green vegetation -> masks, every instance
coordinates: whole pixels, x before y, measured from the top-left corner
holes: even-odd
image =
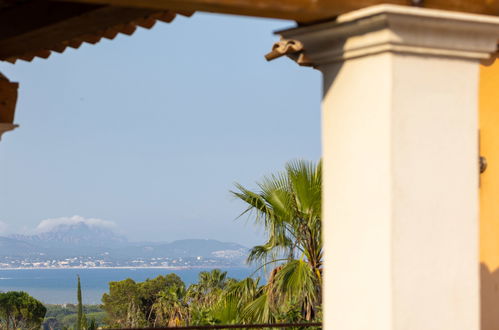
[[[237,191],[232,193],[248,205],[244,213],[252,212],[255,217],[255,224],[263,225],[268,240],[262,245],[256,246],[251,250],[248,260],[252,262],[259,262],[264,265],[273,264],[280,261],[285,262],[273,269],[267,285],[263,287],[261,296],[248,306],[247,314],[253,312],[260,321],[265,322],[277,321],[284,316],[288,320],[292,314],[293,318],[304,319],[308,321],[315,319],[320,310],[322,299],[322,273],[323,253],[321,233],[321,205],[322,165],[304,161],[289,162],[283,172],[265,178],[258,184],[260,191],[254,192],[236,184]]]
[[[248,259],[249,263],[256,263],[267,270],[269,275],[266,284],[262,285],[259,278],[248,278],[238,281],[227,277],[227,273],[216,269],[210,272],[201,272],[197,282],[186,289],[185,285],[175,273],[138,283],[130,279],[109,283],[109,293],[103,295],[103,308],[107,314],[106,322],[111,327],[148,327],[221,324],[240,324],[286,322],[308,322],[321,320],[323,256],[321,233],[321,165],[303,161],[288,163],[284,172],[264,178],[258,185],[260,191],[254,192],[238,184],[233,194],[248,206],[243,213],[254,217],[255,223],[264,227],[267,238],[266,242],[252,249]]]
[[[82,326],[86,326],[87,325],[82,323],[86,323],[84,319],[83,308],[82,298],[81,287],[80,277],[78,275],[77,277],[77,302],[78,300],[77,311],[76,330],[82,330]]]
[[[41,302],[30,296],[24,292],[10,291],[12,292],[0,293],[0,329],[40,329],[42,323],[46,313],[46,309]]]
[[[46,305],[47,311],[44,323],[43,324],[43,329],[48,330],[53,330],[72,329],[77,325],[78,306],[73,304],[57,305],[52,305]],[[92,321],[94,325],[94,329],[105,324],[104,321],[106,314],[99,305],[83,305],[83,311],[90,323],[87,329],[92,329]]]
[[[217,269],[199,274],[198,281],[188,287],[175,273],[140,282],[129,279],[109,283],[109,292],[103,295],[101,306],[83,305],[80,277],[77,282],[77,305],[47,305],[47,310],[42,304],[23,292],[0,293],[0,329],[39,329],[45,315],[43,329],[57,330],[61,329],[88,330],[107,327],[112,328],[131,328],[194,325],[241,324],[321,321],[323,254],[321,234],[321,165],[303,161],[287,163],[284,171],[265,178],[257,184],[259,191],[253,191],[238,184],[232,194],[247,205],[242,215],[247,214],[254,220],[255,224],[263,227],[266,234],[266,242],[252,248],[247,262],[259,265],[267,275],[266,281],[251,276],[240,281],[227,277],[227,273]]]
[[[173,318],[176,314],[169,309],[180,303],[185,295],[185,285],[181,279],[175,274],[170,274],[165,276],[159,276],[154,279],[146,280],[145,282],[137,283],[131,279],[127,279],[122,281],[109,283],[109,293],[104,294],[102,300],[103,304],[102,306],[108,317],[106,323],[112,327],[124,328],[143,327],[159,325],[164,325],[172,322]]]

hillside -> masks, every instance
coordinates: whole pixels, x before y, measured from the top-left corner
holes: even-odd
[[[0,267],[71,267],[84,266],[89,267],[110,266],[203,266],[219,264],[230,265],[243,265],[248,249],[240,244],[207,239],[189,239],[157,243],[149,242],[131,243],[124,237],[116,234],[111,229],[92,226],[82,223],[75,224],[57,226],[48,231],[32,235],[17,235],[10,237],[0,237]]]

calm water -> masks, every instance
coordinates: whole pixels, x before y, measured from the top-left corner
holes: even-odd
[[[197,281],[197,276],[200,271],[208,271],[211,269],[184,269],[180,270],[160,269],[138,269],[41,269],[19,270],[0,270],[0,291],[25,291],[34,297],[45,303],[52,303],[59,304],[76,302],[76,276],[80,275],[82,286],[84,303],[89,304],[99,304],[103,293],[108,292],[108,282],[122,280],[130,277],[136,281],[143,281],[149,278],[153,278],[159,275],[174,273],[181,277],[184,282],[188,285]],[[253,270],[249,268],[230,268],[223,271],[227,271],[229,276],[239,279],[245,278],[251,274]]]

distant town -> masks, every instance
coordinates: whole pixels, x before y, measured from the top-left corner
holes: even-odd
[[[113,260],[104,257],[82,256],[62,258],[46,258],[42,255],[39,257],[20,257],[0,256],[0,269],[21,269],[31,268],[35,269],[48,268],[52,269],[71,268],[168,268],[181,268],[216,267],[232,267],[241,266],[240,258],[234,258],[234,251],[217,251],[221,257],[207,258],[202,256],[192,257],[179,257],[175,258],[163,257],[141,258],[135,258],[128,260]]]
[[[55,268],[144,268],[148,267],[163,268],[230,267],[240,267],[245,265],[248,249],[240,244],[206,239],[187,239],[170,242],[130,242],[107,228],[92,226],[82,222],[71,224],[58,225],[50,230],[39,234],[26,236],[16,235],[5,237],[0,236],[0,269]]]

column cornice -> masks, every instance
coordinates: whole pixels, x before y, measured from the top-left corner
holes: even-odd
[[[449,57],[465,59],[484,60],[491,58],[492,54],[496,52],[499,35],[499,18],[491,16],[451,12],[440,10],[392,5],[377,5],[338,16],[336,20],[309,26],[295,28],[276,32],[284,39],[299,41],[303,46],[303,52],[288,55],[302,65],[318,66],[325,64],[386,52]]]

